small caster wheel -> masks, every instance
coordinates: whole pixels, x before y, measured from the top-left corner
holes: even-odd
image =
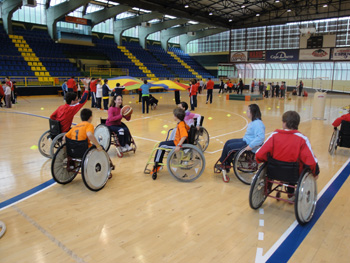
[[[157,173],[156,172],[152,174],[152,179],[155,180],[157,179]]]

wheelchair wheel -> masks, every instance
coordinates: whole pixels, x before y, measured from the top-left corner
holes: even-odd
[[[111,133],[109,129],[106,125],[102,124],[100,124],[95,128],[94,135],[99,143],[105,150],[107,153],[109,149],[111,144]]]
[[[50,151],[50,149],[52,142],[52,138],[50,132],[50,130],[49,130],[45,132],[41,135],[41,136],[38,142],[38,147],[39,151],[43,156],[48,158],[52,158]]]
[[[330,140],[329,146],[328,150],[331,155],[333,155],[337,146],[337,143],[339,135],[339,130],[337,129],[338,130],[334,130]]]
[[[188,144],[184,144],[178,153],[174,149],[168,154],[167,161],[167,168],[172,176],[178,180],[184,182],[191,182],[195,180],[200,177],[204,170],[205,166],[205,159],[201,149],[193,145]]]
[[[91,146],[86,152],[82,160],[82,176],[84,183],[89,190],[95,191],[99,191],[104,187],[108,180],[108,178],[111,173],[111,169],[109,157],[106,151],[98,151],[95,146]]]
[[[234,162],[233,166],[235,174],[238,179],[245,184],[246,184],[250,185],[254,176],[258,169],[258,164],[255,159],[255,154],[251,151],[244,151],[245,147],[238,151],[237,151],[234,158]]]
[[[256,174],[253,178],[251,185],[249,196],[249,203],[251,208],[254,209],[258,209],[262,205],[265,200],[267,196],[265,194],[265,188],[267,172],[267,166],[265,162],[260,168]]]
[[[58,135],[53,139],[53,140],[50,147],[50,155],[53,157],[58,148],[63,144],[63,140],[62,140],[66,133],[62,133]]]
[[[202,128],[201,126],[199,131],[196,131],[195,145],[199,147],[204,152],[207,148],[209,144],[209,134],[207,130],[203,127]]]
[[[51,173],[55,181],[60,184],[66,184],[71,182],[76,176],[79,171],[80,167],[80,165],[75,161],[69,161],[69,159],[67,155],[66,147],[65,143],[59,147],[59,148],[54,155],[51,164]]]
[[[303,225],[309,222],[312,218],[316,207],[317,199],[317,185],[316,181],[314,177],[310,171],[306,171],[300,178],[296,189],[295,202],[295,212],[296,218],[299,224]]]

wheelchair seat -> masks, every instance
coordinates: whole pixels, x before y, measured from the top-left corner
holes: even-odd
[[[269,179],[281,181],[290,183],[291,184],[295,184],[298,182],[299,178],[299,162],[287,162],[276,160],[269,156],[268,158],[267,167],[267,176]]]
[[[76,141],[78,140],[72,140],[66,137],[66,143],[67,151],[67,155],[71,157],[71,158],[75,158],[82,159],[85,153],[88,149],[88,141],[86,140]]]
[[[350,148],[350,122],[344,121],[342,121],[339,133],[339,141],[338,145],[341,147],[345,147]]]
[[[49,119],[50,133],[50,134],[52,137],[52,139],[61,133],[61,126],[59,121],[55,120]]]

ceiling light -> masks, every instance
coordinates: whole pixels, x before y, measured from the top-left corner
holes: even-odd
[[[242,5],[241,8],[245,8],[245,5]]]
[[[287,12],[291,12],[291,9],[288,9]]]
[[[188,5],[183,6],[186,8],[187,8],[190,6]]]
[[[274,2],[278,3],[281,1],[277,0]]]
[[[256,16],[260,16],[260,14],[256,14]]]
[[[214,14],[212,13],[211,11],[209,14],[210,16]]]
[[[326,4],[324,4],[323,7],[328,7],[328,5]]]
[[[230,22],[232,22],[232,19],[227,20]]]

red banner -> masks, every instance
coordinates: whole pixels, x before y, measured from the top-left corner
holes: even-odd
[[[70,16],[66,16],[65,19],[66,22],[78,24],[87,25],[87,21],[89,20],[82,18],[74,17]]]

